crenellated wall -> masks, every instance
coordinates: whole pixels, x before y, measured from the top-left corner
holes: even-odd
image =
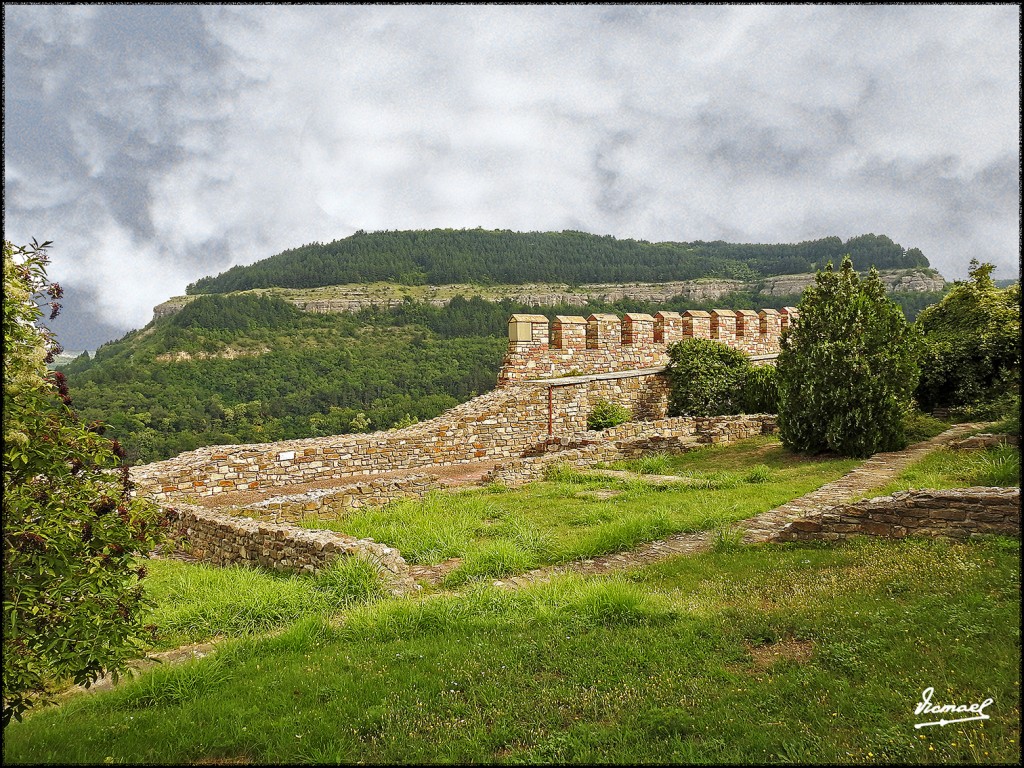
[[[622,318],[611,314],[592,314],[589,318],[559,315],[551,324],[544,315],[516,314],[509,319],[509,347],[498,378],[499,386],[520,381],[572,375],[583,375],[664,367],[668,362],[667,346],[689,338],[713,339],[753,356],[778,354],[781,333],[798,314],[794,307],[786,307],[781,310],[763,309],[759,311],[716,309],[711,311],[689,310],[683,313],[659,312],[653,316],[642,313],[627,313]]]
[[[615,315],[595,315],[590,318],[559,318],[554,327],[555,346],[548,341],[548,321],[541,316],[514,315],[509,325],[511,350],[502,371],[503,386],[452,409],[434,419],[404,429],[246,445],[213,446],[190,451],[173,458],[131,469],[139,493],[162,502],[216,496],[235,492],[274,489],[340,479],[368,480],[376,475],[425,467],[520,458],[551,438],[578,434],[587,430],[587,419],[598,401],[605,400],[628,408],[637,423],[666,418],[669,386],[663,372],[668,344],[685,337],[711,338],[761,354],[777,351],[779,332],[790,320],[796,310],[701,312]],[[572,372],[583,373],[577,376],[559,375]]]

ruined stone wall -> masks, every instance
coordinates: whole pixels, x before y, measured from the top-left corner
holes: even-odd
[[[726,342],[730,333],[756,351],[769,350],[793,312],[731,313],[717,310],[711,313],[628,315],[622,323],[615,315],[602,315],[592,323],[555,323],[561,348],[548,349],[546,319],[515,315],[510,325],[510,354],[503,369],[504,385],[428,421],[398,430],[293,440],[272,443],[207,447],[131,469],[139,493],[162,502],[341,479],[361,478],[401,470],[523,457],[548,438],[573,435],[587,430],[587,419],[600,399],[628,408],[637,422],[666,418],[670,385],[663,373],[666,343],[689,333],[694,337],[710,334]],[[559,376],[555,375],[569,364],[586,367],[585,376]],[[745,329],[764,324],[771,332],[748,337]],[[619,344],[604,344],[610,338],[619,338]],[[588,334],[596,347],[588,347]],[[568,353],[567,363],[559,356]]]
[[[334,488],[319,489],[298,494],[277,496],[232,510],[225,510],[228,514],[254,516],[264,521],[298,523],[309,515],[318,515],[326,517],[338,517],[353,509],[357,509],[367,505],[382,505],[394,500],[423,497],[428,491],[443,487],[434,476],[423,474],[415,474],[396,477],[370,477],[365,480]]]
[[[586,430],[586,419],[599,398],[628,407],[640,419],[663,417],[667,406],[667,384],[658,370],[560,381],[527,383],[494,391],[461,405],[432,420],[400,430],[284,441],[276,443],[207,447],[184,453],[174,458],[131,469],[139,493],[160,501],[204,497],[238,491],[274,488],[332,479],[368,477],[384,472],[518,457],[549,436],[571,434]]]
[[[679,452],[710,444],[727,444],[751,437],[778,432],[775,415],[759,414],[755,415],[702,417],[674,417],[645,422],[630,422],[602,431],[588,431],[569,436],[550,438],[535,448],[533,455],[505,462],[488,473],[483,480],[514,486],[542,479],[552,464],[565,464],[582,468],[599,461],[612,461],[635,457],[651,451]]]
[[[290,525],[261,522],[246,518],[233,517],[190,505],[178,505],[173,509],[175,521],[171,534],[179,546],[183,546],[189,554],[205,562],[221,566],[236,564],[263,567],[282,572],[315,573],[341,557],[360,557],[376,565],[394,593],[402,593],[413,587],[408,565],[397,550],[369,539],[357,539],[326,530],[310,530]]]
[[[782,310],[764,309],[760,311],[716,309],[710,312],[690,310],[683,313],[659,312],[653,316],[641,313],[627,313],[622,318],[609,314],[594,314],[587,318],[579,316],[558,316],[552,324],[542,315],[515,314],[509,320],[509,347],[498,378],[499,386],[526,380],[665,367],[668,362],[668,345],[690,338],[713,339],[753,356],[778,354],[781,333],[798,316],[795,308],[787,307]]]
[[[867,535],[891,538],[902,538],[908,536],[939,536],[963,540],[980,534],[1020,535],[1020,488],[987,488],[977,487],[968,489],[902,491],[892,495],[824,509],[814,514],[787,524],[776,536],[777,541],[841,540],[853,535]]]

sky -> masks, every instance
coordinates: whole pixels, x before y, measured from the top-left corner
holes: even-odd
[[[64,313],[51,324],[66,349],[92,349],[150,321],[153,307],[200,278],[310,242],[344,238],[357,230],[471,228],[552,231],[568,229],[653,241],[797,242],[835,235],[885,234],[906,248],[919,247],[947,280],[964,279],[971,257],[997,265],[996,277],[1017,277],[1020,257],[1020,9],[1014,5],[942,6],[595,5],[523,6],[110,6],[4,5],[4,238],[18,244],[52,239],[50,277],[65,287]]]

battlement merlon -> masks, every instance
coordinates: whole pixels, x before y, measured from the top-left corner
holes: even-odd
[[[512,314],[508,322],[508,330],[510,345],[514,345],[520,352],[529,349],[548,349],[549,322],[546,316],[530,314]]]
[[[667,365],[669,345],[691,338],[715,340],[753,356],[771,355],[779,352],[781,333],[791,326],[798,316],[797,308],[786,307],[781,310],[765,309],[760,311],[717,309],[711,311],[689,310],[683,313],[660,311],[653,316],[645,313],[627,313],[622,317],[606,313],[596,313],[587,318],[574,315],[558,315],[551,324],[544,315],[516,314],[510,317],[508,352],[498,377],[499,384],[577,374],[595,374],[644,369]]]

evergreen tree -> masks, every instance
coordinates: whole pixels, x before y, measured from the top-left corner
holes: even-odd
[[[886,297],[884,286],[874,269],[864,281],[858,277],[849,258],[844,258],[839,272],[834,271],[830,262],[816,277],[815,284],[806,289],[799,304],[799,317],[783,335],[776,371],[779,390],[779,433],[784,446],[803,452],[817,453],[829,450],[842,455],[864,457],[881,450],[894,450],[904,447],[903,418],[911,406],[911,396],[918,379],[919,336],[908,325],[899,306]]]

